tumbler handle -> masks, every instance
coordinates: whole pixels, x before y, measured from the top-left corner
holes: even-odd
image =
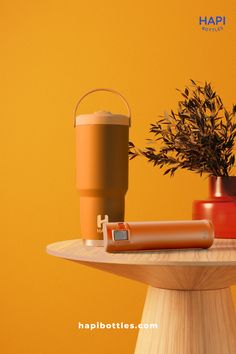
[[[94,92],[99,91],[106,91],[111,92],[115,94],[116,94],[121,97],[121,98],[125,104],[128,111],[128,116],[130,121],[131,115],[131,110],[129,105],[127,101],[124,96],[117,91],[112,89],[106,88],[96,88],[98,89],[94,89],[84,94],[78,101],[75,108],[74,113],[74,127],[76,127],[76,116],[78,108],[81,102],[85,97]]]

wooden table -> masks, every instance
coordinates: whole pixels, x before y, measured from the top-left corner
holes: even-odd
[[[136,345],[135,354],[236,354],[236,320],[234,307],[229,286],[236,284],[236,240],[229,240],[217,239],[209,250],[181,250],[149,251],[122,253],[106,253],[102,247],[84,247],[82,240],[74,240],[52,243],[47,248],[48,253],[55,256],[75,261],[81,264],[143,282],[149,285],[141,323],[158,323],[159,328],[151,329],[140,329]]]

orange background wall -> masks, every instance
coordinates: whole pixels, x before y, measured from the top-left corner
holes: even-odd
[[[177,94],[175,87],[183,88],[190,78],[211,81],[225,102],[230,106],[235,102],[236,24],[236,4],[234,0],[223,1],[215,0],[194,2],[186,0],[171,1],[95,0],[44,0],[38,1],[2,0],[0,15],[1,57],[1,172],[0,176],[1,200],[1,329],[1,353],[8,354],[93,354],[129,354],[133,352],[137,332],[133,330],[79,331],[76,322],[139,322],[146,291],[145,285],[51,257],[45,253],[45,246],[52,242],[79,237],[79,200],[75,185],[75,138],[72,119],[73,110],[78,97],[93,87],[110,87],[121,91],[127,98],[132,108],[133,117],[130,137],[140,146],[144,145],[150,123],[166,110],[176,107]],[[130,162],[130,185],[126,200],[126,220],[190,219],[192,200],[204,198],[207,193],[207,180],[186,172],[181,172],[171,179],[141,159]],[[81,107],[81,113],[102,109],[125,112],[121,102],[115,97],[101,93],[88,99]],[[227,27],[220,33],[208,33],[201,31],[198,22],[199,15],[227,16]],[[232,289],[236,303],[236,287]]]

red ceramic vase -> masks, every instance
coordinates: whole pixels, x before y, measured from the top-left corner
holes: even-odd
[[[236,176],[227,176],[223,177],[209,177],[209,200],[198,200],[193,202],[193,212],[192,217],[194,220],[207,219],[212,221],[214,226],[215,234],[215,238],[236,238]]]

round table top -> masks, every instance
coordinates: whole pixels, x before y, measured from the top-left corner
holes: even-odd
[[[213,245],[208,249],[198,249],[166,250],[121,252],[111,253],[106,252],[103,247],[99,247],[85,246],[82,239],[75,239],[53,243],[47,246],[47,253],[57,257],[76,261],[112,264],[141,265],[160,265],[175,266],[173,265],[183,266],[236,266],[236,239],[215,239]]]

